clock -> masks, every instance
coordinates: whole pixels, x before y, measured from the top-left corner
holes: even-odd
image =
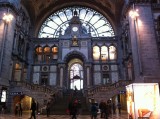
[[[73,28],[72,26],[72,31],[74,31],[74,32],[78,31],[78,27],[74,26]]]

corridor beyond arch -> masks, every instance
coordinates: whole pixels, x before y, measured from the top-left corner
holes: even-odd
[[[70,60],[68,64],[68,77],[69,81],[68,79],[69,84],[69,88],[75,90],[75,89],[79,90],[83,89],[83,87],[84,83],[83,85],[84,80],[83,82],[84,78],[83,65],[83,63],[80,59],[76,58],[74,58]]]

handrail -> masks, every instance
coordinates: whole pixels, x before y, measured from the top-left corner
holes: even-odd
[[[24,81],[10,81],[11,86],[16,86],[23,87],[33,90],[42,92],[46,93],[55,94],[58,90],[58,88],[54,87],[55,88],[51,87],[53,88],[46,86],[41,86],[36,84],[32,84]]]
[[[87,93],[88,96],[92,96],[97,93],[100,92],[107,92],[108,91],[117,89],[125,86],[133,82],[133,80],[119,80],[119,81],[110,85],[99,85],[95,87],[88,88]]]

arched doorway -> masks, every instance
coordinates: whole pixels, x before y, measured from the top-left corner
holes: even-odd
[[[83,81],[84,83],[83,79],[84,80],[83,76],[84,78],[83,74],[84,76],[83,67],[83,63],[80,59],[76,58],[75,58],[71,60],[70,61],[68,64],[69,68],[68,66],[69,76],[68,74],[69,78],[69,86],[71,90],[72,88],[74,90],[76,87],[78,91],[79,90],[83,89]]]

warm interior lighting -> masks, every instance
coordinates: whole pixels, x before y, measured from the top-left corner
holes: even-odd
[[[138,11],[138,9],[134,10],[132,10],[129,12],[129,16],[134,19],[138,17],[139,16]]]
[[[10,22],[13,18],[13,15],[12,14],[8,14],[4,13],[3,19],[6,23]]]
[[[100,54],[100,50],[98,46],[94,46],[93,49],[93,56],[94,60],[99,60]]]

